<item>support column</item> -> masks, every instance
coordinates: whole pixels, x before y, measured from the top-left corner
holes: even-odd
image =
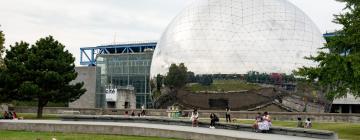
[[[349,108],[349,112],[351,115],[352,111],[352,105],[350,103]]]
[[[342,113],[342,105],[339,105],[339,113]]]

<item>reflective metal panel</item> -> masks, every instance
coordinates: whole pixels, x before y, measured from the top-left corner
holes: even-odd
[[[285,0],[198,0],[188,7],[177,16],[168,27],[158,43],[154,53],[151,69],[151,75],[164,74],[168,71],[168,67],[173,63],[185,63],[189,70],[199,74],[233,74],[231,73],[243,74],[249,71],[254,71],[272,73],[290,73],[297,68],[304,66],[315,66],[314,62],[304,59],[305,56],[315,55],[324,42],[322,35],[316,26],[306,14],[289,2]]]

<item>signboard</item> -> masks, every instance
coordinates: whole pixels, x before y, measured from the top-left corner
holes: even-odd
[[[109,102],[116,102],[117,100],[117,89],[109,89],[111,88],[105,90],[106,97],[106,101]]]

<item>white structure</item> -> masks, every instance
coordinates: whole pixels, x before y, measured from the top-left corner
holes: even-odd
[[[119,87],[112,88],[112,86],[109,86],[109,88],[105,89],[105,96],[106,108],[126,109],[136,109],[136,99],[135,90],[133,86]]]
[[[243,74],[253,70],[258,72],[277,73],[290,73],[297,68],[304,66],[313,66],[316,64],[303,58],[306,56],[315,55],[325,41],[317,27],[307,15],[298,8],[286,0],[198,0],[180,13],[172,22],[163,34],[155,50],[151,67],[151,76],[158,74],[165,74],[172,63],[185,63],[189,70],[199,74],[233,74],[231,73]]]

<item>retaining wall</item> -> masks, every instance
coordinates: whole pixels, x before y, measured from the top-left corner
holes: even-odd
[[[269,112],[273,120],[281,120],[288,121],[297,120],[298,117],[304,118],[311,118],[315,122],[341,122],[360,123],[360,114],[347,114],[325,113],[310,113],[288,112]],[[130,114],[131,110],[117,109],[110,109],[88,108],[65,108],[51,107],[47,107],[43,109],[45,114],[61,114],[65,111],[79,111],[81,115],[124,115],[126,110]],[[253,119],[257,115],[256,111],[252,112],[246,111],[232,111],[230,116],[234,119]],[[201,110],[199,110],[200,114],[200,117],[208,118],[210,115],[210,113],[216,113],[220,117],[225,118],[225,111]],[[160,110],[149,109],[146,111],[148,116],[167,116],[167,111],[162,109]],[[36,107],[15,107],[14,110],[19,113],[37,113]],[[188,116],[188,114],[191,114],[191,110],[186,110],[182,112],[183,116]],[[135,110],[136,113],[140,113],[140,110]]]

